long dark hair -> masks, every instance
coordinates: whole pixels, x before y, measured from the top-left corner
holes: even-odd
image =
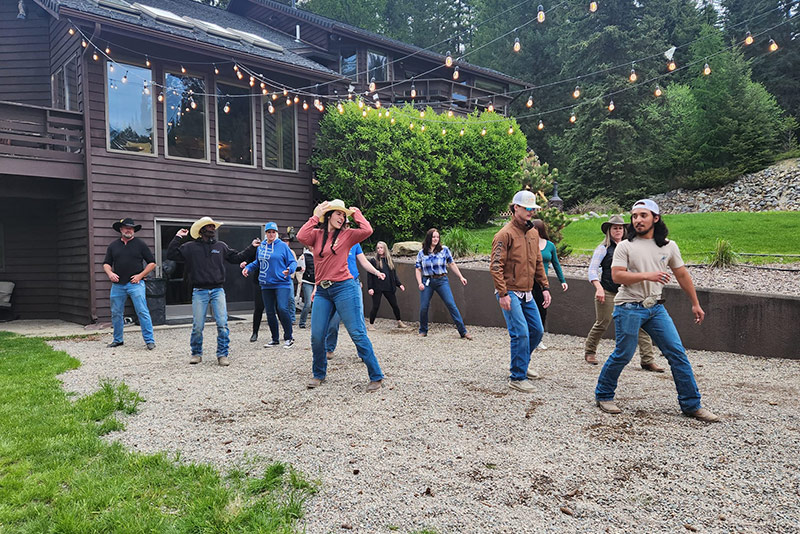
[[[328,236],[328,228],[327,217],[323,225],[323,237],[319,255],[320,258],[324,257],[324,246],[327,240]],[[333,237],[330,248],[332,253],[336,255],[336,252],[333,245],[335,244],[338,237],[344,225],[334,231]]]
[[[660,215],[653,215],[658,216],[659,220],[654,223],[653,228],[653,239],[658,247],[662,247],[667,244],[669,240],[667,238],[669,231],[666,225]],[[638,236],[632,222],[627,225],[627,240],[632,241]]]
[[[533,226],[537,230],[540,238],[550,241],[549,237],[546,224],[543,220],[539,219],[535,219],[531,221]]]
[[[432,253],[436,254],[442,250],[441,237],[441,233],[435,228],[430,228],[427,232],[423,242],[423,252],[426,256]],[[434,232],[440,233],[440,239],[435,248],[431,251],[432,243],[432,237]]]

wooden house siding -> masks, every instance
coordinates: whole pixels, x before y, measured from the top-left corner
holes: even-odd
[[[27,2],[27,19],[16,19],[18,13],[16,0],[0,0],[0,101],[8,101],[47,107],[50,103],[50,65],[49,34],[48,30],[50,16],[33,2]]]

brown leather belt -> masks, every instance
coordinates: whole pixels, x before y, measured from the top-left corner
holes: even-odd
[[[433,278],[442,278],[448,276],[445,274],[434,274],[429,277]]]

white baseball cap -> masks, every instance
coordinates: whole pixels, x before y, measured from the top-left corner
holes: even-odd
[[[631,212],[638,208],[642,208],[647,209],[657,215],[661,213],[658,206],[653,200],[649,199],[643,199],[635,202],[632,208],[631,207]]]
[[[536,196],[532,191],[523,190],[516,193],[513,198],[512,204],[518,205],[524,208],[540,209],[540,206],[536,202]]]

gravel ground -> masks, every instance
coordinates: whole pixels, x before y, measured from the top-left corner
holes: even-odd
[[[547,334],[548,349],[534,354],[532,368],[543,374],[533,395],[507,389],[508,337],[504,329],[472,327],[473,341],[460,340],[452,325],[434,325],[426,339],[415,336],[413,327],[403,331],[380,319],[370,334],[387,378],[384,390],[366,395],[367,374],[346,334],[329,366],[328,379],[318,390],[304,389],[311,367],[309,330],[297,330],[295,347],[265,349],[249,342],[249,323],[232,323],[232,366],[222,369],[211,355],[197,366],[188,366],[188,329],[156,331],[157,351],[146,351],[138,335],[128,334],[125,347],[105,349],[110,339],[56,341],[52,345],[80,359],[83,366],[62,376],[66,390],[84,394],[96,390],[101,377],[123,380],[146,399],[139,413],[126,418],[127,430],[108,436],[139,452],[178,451],[183,461],[210,462],[225,471],[240,466],[256,474],[267,461],[284,460],[322,483],[320,492],[308,502],[304,526],[309,533],[348,532],[416,532],[425,528],[440,533],[579,532],[800,532],[800,361],[764,359],[727,353],[689,351],[706,406],[724,417],[721,423],[709,425],[681,416],[670,375],[643,372],[634,361],[623,373],[617,398],[624,412],[618,416],[605,415],[593,404],[593,389],[599,369],[582,362],[582,338]],[[213,350],[213,324],[206,327],[206,348]],[[598,355],[609,354],[613,344],[603,339]]]

